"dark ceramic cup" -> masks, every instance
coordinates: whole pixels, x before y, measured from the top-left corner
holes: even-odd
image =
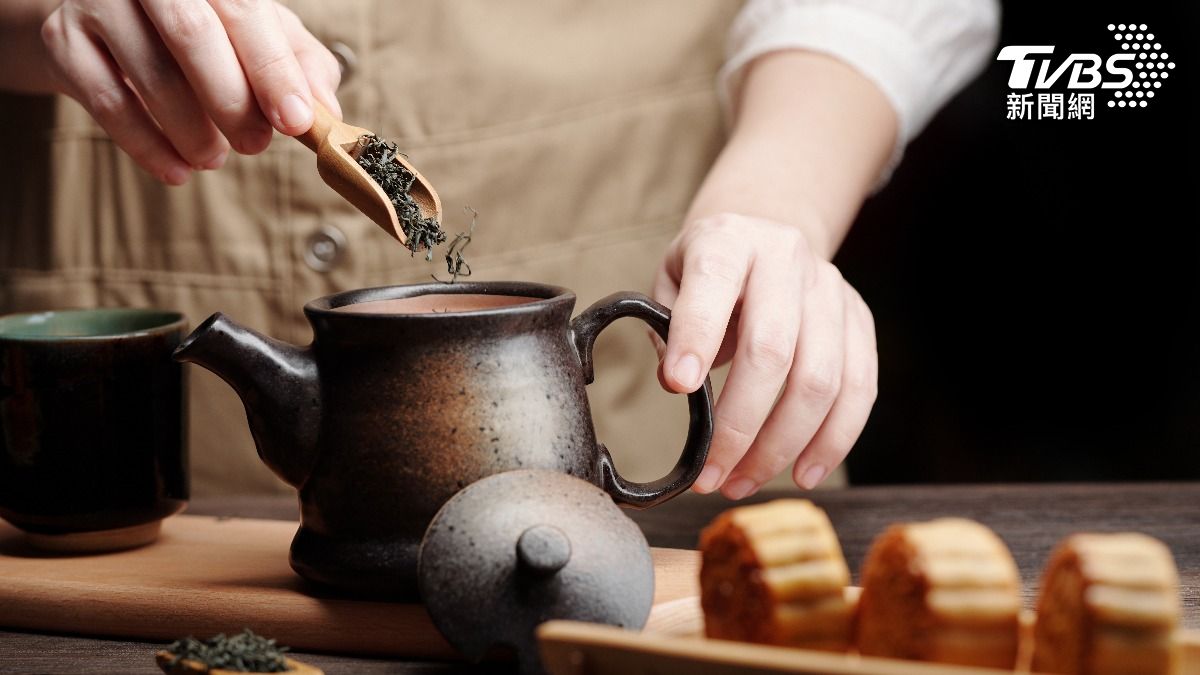
[[[541,469],[571,474],[606,490],[616,503],[635,508],[653,506],[687,489],[703,468],[712,434],[711,388],[708,382],[689,397],[690,417],[688,438],[675,468],[660,480],[639,484],[620,477],[606,448],[596,440],[585,387],[593,379],[592,346],[600,331],[619,317],[638,317],[665,339],[670,311],[641,294],[617,292],[572,318],[576,295],[561,287],[519,282],[458,282],[377,288],[347,292],[312,301],[303,308],[315,334],[312,344],[299,348],[253,332],[216,313],[183,341],[175,356],[215,371],[241,395],[260,456],[269,467],[299,490],[303,521],[291,548],[291,566],[308,579],[374,595],[415,596],[419,544],[434,514],[460,489],[492,474],[521,469]]]
[[[182,366],[170,358],[187,325],[180,313],[139,309],[93,309],[22,314],[0,317],[0,516],[27,533],[31,543],[40,548],[79,552],[128,548],[149,543],[157,537],[162,519],[183,509],[188,497],[185,397]]]

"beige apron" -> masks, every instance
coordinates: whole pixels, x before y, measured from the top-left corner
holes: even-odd
[[[444,201],[446,229],[453,233],[467,228],[466,205],[479,211],[479,228],[467,255],[477,280],[522,279],[559,284],[576,290],[579,309],[615,290],[649,290],[654,270],[723,139],[714,87],[728,27],[741,3],[735,0],[491,2],[472,0],[339,1],[295,0],[289,4],[348,67],[339,95],[347,120],[394,139],[438,189]],[[0,124],[30,133],[1,141],[11,162],[0,168],[0,312],[86,306],[153,306],[183,310],[194,324],[218,309],[268,335],[304,344],[311,336],[300,309],[311,298],[357,287],[427,281],[431,272],[445,277],[445,264],[416,259],[319,181],[311,153],[297,142],[278,136],[268,151],[256,157],[233,156],[223,170],[196,175],[185,188],[165,188],[140,171],[70,99],[2,97]],[[624,320],[608,330],[597,345],[597,381],[589,389],[598,434],[631,479],[657,478],[673,464],[686,427],[686,403],[657,387],[655,355],[642,327]],[[206,370],[190,368],[190,436],[194,494],[290,491],[257,461],[240,402],[226,385]]]

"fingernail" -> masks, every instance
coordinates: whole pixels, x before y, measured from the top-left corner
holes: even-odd
[[[665,355],[666,346],[656,331],[650,328],[645,328],[645,332],[657,354],[660,361]]]
[[[209,160],[194,167],[195,170],[215,170],[221,168],[226,162],[228,155],[228,150],[223,150],[217,155]]]
[[[278,113],[279,121],[283,127],[304,131],[312,124],[313,116],[312,108],[298,94],[289,94],[282,99],[279,106]]]
[[[700,386],[701,376],[701,363],[698,357],[693,354],[686,354],[677,360],[672,372],[673,378],[681,385],[692,392]]]
[[[337,98],[336,95],[330,94],[327,99],[332,102],[328,109],[339,119],[343,119],[343,111]]]
[[[241,154],[256,154],[263,151],[270,143],[273,129],[265,123],[262,127],[243,133],[235,144],[235,149]]]
[[[693,485],[696,491],[702,494],[707,494],[716,489],[721,476],[722,471],[719,467],[710,464],[704,468],[696,480]]]
[[[724,486],[722,493],[728,498],[732,500],[739,500],[752,494],[758,487],[756,483],[751,479],[743,477],[732,480]]]
[[[165,181],[172,185],[182,185],[186,183],[190,177],[191,171],[189,167],[183,166],[174,166],[166,171],[164,175]]]
[[[817,464],[808,468],[804,473],[801,480],[801,486],[805,489],[812,489],[819,485],[825,476],[826,470],[824,466]]]

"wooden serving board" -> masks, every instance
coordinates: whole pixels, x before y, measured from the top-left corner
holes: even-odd
[[[698,597],[687,597],[655,605],[651,621],[640,634],[608,626],[568,621],[553,621],[542,624],[538,629],[543,665],[551,675],[659,675],[663,673],[686,673],[698,675],[1003,675],[1014,671],[927,663],[752,644],[704,638],[703,616]],[[1180,661],[1175,675],[1200,675],[1200,630],[1180,630],[1175,634],[1180,646]],[[1033,614],[1027,611],[1022,617],[1023,630],[1032,632]]]
[[[250,629],[294,648],[354,654],[427,658],[455,658],[454,652],[441,637],[421,605],[363,600],[315,588],[298,577],[288,565],[288,548],[298,525],[294,522],[179,515],[165,520],[159,541],[143,548],[106,554],[64,556],[39,552],[29,547],[20,531],[0,521],[0,627],[168,641],[190,634],[199,637]],[[653,549],[656,572],[656,605],[697,594],[699,558],[695,551]]]

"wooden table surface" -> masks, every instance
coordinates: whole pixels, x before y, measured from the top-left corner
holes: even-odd
[[[873,537],[890,523],[952,515],[974,518],[992,527],[1009,544],[1025,582],[1027,603],[1036,593],[1037,578],[1053,545],[1066,534],[1077,531],[1140,531],[1159,538],[1171,547],[1180,571],[1185,625],[1200,629],[1200,483],[1158,483],[1148,484],[921,486],[853,488],[812,492],[811,498],[827,510],[836,528],[852,569],[857,569]],[[159,645],[150,643],[27,633],[0,630],[0,673],[157,673],[152,654]],[[630,514],[641,525],[652,545],[683,548],[694,547],[699,529],[730,503],[719,497],[688,494],[653,510]],[[297,655],[329,673],[401,673],[508,672],[504,667],[479,668],[458,664],[394,661],[301,653]],[[194,499],[188,511],[192,514],[297,519],[296,499],[274,496]],[[764,493],[747,501],[764,501],[784,493]]]

